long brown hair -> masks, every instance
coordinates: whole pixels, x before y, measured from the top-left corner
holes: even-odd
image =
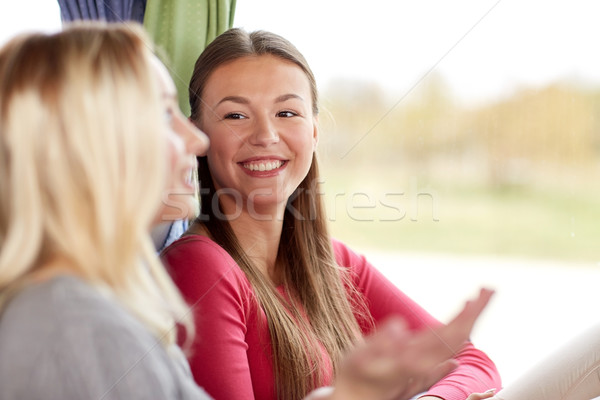
[[[283,284],[291,299],[281,296],[271,281],[260,272],[241,246],[230,225],[213,202],[216,192],[206,157],[199,157],[198,176],[202,188],[200,214],[195,223],[204,227],[216,242],[229,253],[246,275],[254,289],[258,302],[265,312],[271,337],[277,396],[282,399],[300,399],[311,390],[324,384],[326,364],[330,361],[335,371],[341,356],[360,336],[360,330],[353,312],[365,314],[364,305],[353,303],[357,297],[346,270],[338,266],[335,260],[327,227],[324,208],[319,191],[319,175],[316,157],[314,153],[312,163],[307,175],[288,201],[284,217],[276,264],[281,267]],[[303,70],[310,84],[314,115],[318,115],[318,97],[315,78],[302,54],[287,40],[270,32],[260,31],[248,33],[240,29],[231,29],[218,37],[205,49],[196,62],[189,89],[192,120],[201,127],[202,97],[204,88],[213,71],[223,64],[248,56],[272,55],[294,63]],[[321,345],[327,350],[330,360],[323,359]]]

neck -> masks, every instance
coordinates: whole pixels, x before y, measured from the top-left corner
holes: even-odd
[[[230,219],[229,223],[235,235],[245,252],[265,276],[269,277],[276,285],[280,283],[280,278],[276,266],[276,262],[282,230],[285,208],[285,204],[267,205],[258,205],[251,203],[240,211],[234,211],[227,212],[228,208],[226,204],[222,204],[224,210],[226,215],[235,216]]]
[[[57,276],[64,275],[78,275],[71,262],[67,258],[60,256],[55,256],[46,261],[39,265],[30,275],[33,281],[39,282],[49,280]]]

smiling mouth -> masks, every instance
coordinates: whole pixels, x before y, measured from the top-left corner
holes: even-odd
[[[259,172],[267,171],[271,171],[277,169],[281,167],[285,164],[285,161],[279,160],[273,160],[269,161],[251,162],[242,163],[243,168],[252,171],[261,171]]]

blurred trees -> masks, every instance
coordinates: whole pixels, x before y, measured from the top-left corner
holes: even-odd
[[[523,88],[503,98],[479,104],[462,104],[456,100],[441,78],[433,74],[407,93],[391,93],[370,82],[337,81],[322,90],[321,132],[319,154],[323,164],[324,194],[334,236],[356,245],[396,250],[451,252],[521,256],[598,262],[598,224],[600,213],[600,89],[592,90],[573,85],[555,84],[540,88]]]
[[[322,101],[325,109],[333,115],[334,123],[324,126],[326,160],[332,168],[341,167],[346,169],[366,162],[370,168],[391,166],[431,176],[452,176],[457,179],[475,179],[494,185],[518,184],[540,179],[554,180],[561,171],[576,169],[598,168],[600,164],[600,90],[592,91],[564,84],[556,84],[539,89],[523,89],[506,98],[491,103],[474,106],[461,105],[456,101],[440,77],[435,75],[428,78],[408,94],[386,92],[374,83],[362,82],[336,81],[323,90]]]

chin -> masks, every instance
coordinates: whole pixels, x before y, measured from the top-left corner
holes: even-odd
[[[253,200],[248,199],[247,202],[248,209],[253,210],[251,209],[262,210],[267,212],[272,209],[274,213],[280,206],[284,206],[287,204],[288,198],[287,196],[270,195],[268,196],[258,196],[252,199]]]
[[[163,204],[159,217],[161,222],[169,222],[178,220],[193,219],[199,214],[199,203],[192,195],[178,196],[172,196]]]

